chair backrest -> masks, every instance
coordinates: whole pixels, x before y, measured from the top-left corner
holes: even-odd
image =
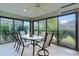
[[[38,31],[34,31],[34,35],[38,35]]]
[[[18,42],[16,32],[12,32],[12,35],[16,42],[17,40]]]
[[[20,33],[16,32],[15,34],[14,32],[14,35],[16,39],[17,42],[21,44],[24,44],[21,38],[21,37]]]
[[[25,31],[20,31],[20,35],[23,36],[21,35],[25,35]]]
[[[45,32],[42,32],[38,35],[42,36],[45,36]]]
[[[52,38],[54,34],[55,33],[46,33],[44,42],[43,47],[44,48],[48,48],[46,47],[50,46],[51,40],[52,42]]]
[[[21,34],[17,32],[18,39],[21,41],[22,41],[21,36]]]

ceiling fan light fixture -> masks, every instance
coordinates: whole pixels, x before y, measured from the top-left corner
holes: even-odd
[[[23,11],[26,12],[28,10],[24,9]]]

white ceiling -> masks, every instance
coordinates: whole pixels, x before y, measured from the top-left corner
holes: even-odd
[[[49,13],[49,12],[53,12],[59,9],[60,7],[67,5],[67,3],[39,3],[42,9],[33,7],[36,5],[35,3],[0,3],[0,11],[5,11],[5,12],[13,13],[13,14],[21,15],[21,16],[25,16],[25,17],[34,18]],[[23,11],[25,8],[27,11],[25,12]],[[42,10],[43,9],[43,10]]]

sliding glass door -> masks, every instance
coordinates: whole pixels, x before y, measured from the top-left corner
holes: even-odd
[[[75,26],[76,22],[76,14],[70,14],[68,15],[60,16],[58,17],[59,23],[59,44],[65,46],[72,48],[76,49],[75,48],[75,44],[76,38],[75,40],[76,34],[75,35],[76,31],[76,24]]]

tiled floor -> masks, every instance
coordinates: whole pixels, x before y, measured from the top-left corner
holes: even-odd
[[[51,47],[48,48],[50,55],[51,56],[79,56],[79,52],[77,52],[74,50],[62,47],[55,45],[51,44]],[[19,52],[18,51],[17,53],[13,47],[14,43],[8,43],[10,44],[6,44],[0,45],[0,56],[20,56],[21,52],[21,48]],[[24,56],[32,56],[32,45],[30,45],[30,46],[25,48],[23,55]],[[37,56],[37,52],[39,48],[40,47],[36,47],[35,52],[36,50],[35,55],[36,56]]]

